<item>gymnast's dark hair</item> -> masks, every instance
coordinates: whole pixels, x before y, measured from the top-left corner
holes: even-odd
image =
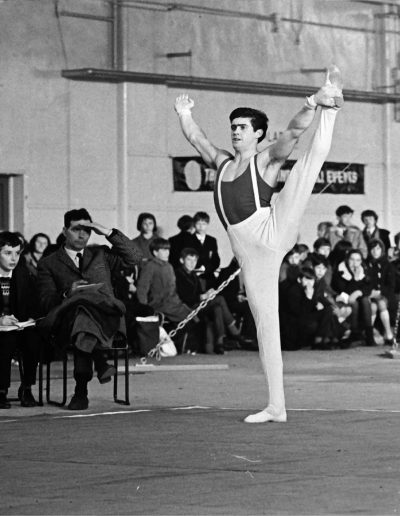
[[[258,142],[260,142],[265,138],[268,127],[268,118],[266,114],[262,111],[251,108],[245,107],[239,107],[232,111],[229,118],[231,123],[235,118],[249,118],[253,128],[255,132],[260,129],[263,131],[262,135],[258,138]]]

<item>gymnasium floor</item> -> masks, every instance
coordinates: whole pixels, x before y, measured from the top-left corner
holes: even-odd
[[[180,514],[246,514],[250,515],[273,514],[395,514],[400,512],[400,430],[399,360],[385,359],[382,348],[359,348],[326,352],[303,350],[284,354],[288,419],[286,424],[247,425],[241,421],[247,414],[264,406],[263,380],[257,354],[253,352],[233,351],[223,356],[182,356],[162,361],[169,369],[130,375],[131,406],[114,405],[110,386],[91,381],[89,410],[76,413],[50,406],[22,409],[14,402],[12,409],[0,412],[1,452],[2,461],[0,514]],[[59,393],[61,383],[57,369],[51,386]],[[16,373],[10,396],[18,386]],[[197,370],[181,366],[203,366]]]

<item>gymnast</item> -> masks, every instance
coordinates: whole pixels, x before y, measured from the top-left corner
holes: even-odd
[[[226,230],[234,253],[242,269],[249,304],[256,323],[260,357],[267,384],[266,409],[244,418],[246,423],[287,422],[283,382],[283,368],[280,338],[278,308],[278,281],[280,265],[284,256],[295,244],[298,234],[300,221],[321,168],[329,152],[336,115],[343,102],[341,76],[339,69],[333,65],[328,70],[325,84],[311,97],[307,97],[304,105],[274,143],[268,146],[262,141],[265,137],[268,125],[268,119],[265,113],[256,109],[239,107],[230,114],[232,153],[216,147],[208,138],[192,117],[193,100],[186,94],[179,95],[175,102],[175,110],[178,115],[183,134],[207,164],[217,167],[214,195],[215,208]],[[291,153],[300,136],[312,123],[316,114],[316,128],[309,146],[290,171],[283,188],[277,195],[273,206],[270,201],[277,183],[280,168]]]

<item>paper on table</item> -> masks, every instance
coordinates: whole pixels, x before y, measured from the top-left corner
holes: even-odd
[[[27,320],[27,321],[15,323],[11,325],[4,326],[0,326],[0,332],[6,332],[19,330],[23,330],[23,329],[28,327],[35,326],[36,324],[36,320]]]

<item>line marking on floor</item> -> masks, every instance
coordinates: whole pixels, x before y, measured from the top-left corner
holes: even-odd
[[[225,407],[212,407],[193,405],[195,406],[169,407],[166,408],[160,407],[153,409],[140,409],[134,410],[112,411],[86,414],[84,413],[58,416],[54,416],[53,419],[72,418],[84,418],[100,416],[127,414],[131,414],[145,412],[174,411],[195,410],[224,410],[237,411],[256,412],[256,408],[252,411],[248,409]],[[296,408],[292,409],[287,409],[287,412],[336,412],[367,413],[378,413],[382,414],[387,413],[400,414],[400,409],[365,409],[359,408],[343,409],[337,408],[333,409],[325,408]]]

